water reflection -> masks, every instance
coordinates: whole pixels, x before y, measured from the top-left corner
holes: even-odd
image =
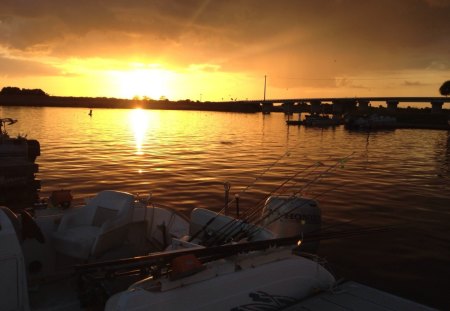
[[[146,111],[138,108],[131,111],[129,116],[134,135],[136,147],[136,155],[144,155],[143,148],[143,144],[145,140],[149,122],[149,117]]]

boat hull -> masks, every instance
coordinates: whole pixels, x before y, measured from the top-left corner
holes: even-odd
[[[334,277],[325,269],[316,262],[298,256],[290,255],[289,257],[260,265],[253,263],[236,267],[236,261],[223,261],[215,264],[219,266],[208,266],[207,269],[189,278],[175,281],[162,281],[160,290],[155,291],[147,290],[145,283],[137,286],[131,286],[129,290],[112,296],[106,304],[105,310],[232,310],[263,310],[280,309],[291,305],[321,290],[329,289],[335,282]],[[201,281],[203,274],[212,276]],[[196,277],[199,281],[195,282]]]

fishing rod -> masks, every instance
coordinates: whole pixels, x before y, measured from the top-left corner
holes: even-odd
[[[302,207],[310,202],[306,201],[299,206],[295,206],[283,213],[278,215],[270,221],[264,224],[264,226],[259,226],[259,223],[270,217],[274,213],[270,213],[265,217],[264,217],[257,222],[253,223],[251,228],[249,228],[247,232],[244,233],[247,235],[234,237],[232,238],[238,240],[246,237],[250,237],[256,234],[263,229],[278,220],[293,212],[295,210]],[[337,189],[343,186],[342,184],[335,187],[330,189],[331,190],[324,191],[314,196],[311,200],[315,200],[326,192],[328,193]],[[285,203],[282,202],[281,204],[271,211],[275,212],[276,209],[280,209]],[[308,233],[322,232],[322,229],[317,229],[315,230]],[[291,198],[295,198],[295,194],[290,197]]]
[[[294,198],[312,184],[318,181],[323,176],[328,173],[333,169],[337,167],[339,164],[343,165],[343,163],[347,162],[350,157],[355,153],[353,151],[351,154],[345,157],[340,159],[333,165],[329,167],[324,171],[322,172],[312,180],[305,185],[296,192],[295,192],[288,198]],[[263,226],[257,227],[261,223],[270,217],[277,212],[283,207],[285,203],[281,202],[280,204],[273,209],[269,210],[267,214],[261,216],[259,220],[252,223],[253,227],[256,227],[260,230],[264,228]],[[299,206],[295,206],[286,212],[278,215],[278,216],[265,224],[266,227],[276,221],[292,212],[296,209],[301,207],[310,202],[306,201]],[[344,186],[342,184],[336,187],[335,187],[330,190],[325,190],[312,198],[313,200],[327,192],[333,191],[340,187]],[[256,234],[254,232],[250,234]]]
[[[273,191],[267,195],[264,199],[259,202],[256,208],[253,208],[253,212],[252,213],[258,212],[258,209],[260,209],[260,205],[264,205],[264,204],[268,197],[269,197],[274,193],[280,190],[281,189],[285,190],[279,194],[281,194],[288,191],[286,191],[284,185],[293,180],[295,181],[295,178],[303,171],[299,171],[291,177],[289,178],[283,183],[274,191]],[[354,153],[353,151],[353,153],[349,155],[344,158],[338,160],[335,165],[331,166],[329,169],[324,172],[323,172],[317,177],[313,179],[308,183],[304,185],[304,186],[294,193],[298,194],[305,190],[310,184],[314,183],[321,178],[324,174],[328,172],[339,164],[343,165],[344,161],[348,161],[348,157],[349,159]],[[315,172],[315,169],[322,166],[326,166],[321,162],[319,161],[315,163],[316,164],[308,167],[303,170],[304,171],[314,166],[314,170],[310,171],[305,177],[306,177]],[[292,188],[299,182],[294,182],[296,183],[290,188]],[[246,220],[249,221],[250,219]]]
[[[273,190],[252,208],[243,215],[246,217],[239,219],[230,219],[230,221],[224,224],[221,228],[216,231],[216,235],[208,238],[210,240],[204,240],[205,244],[210,245],[215,244],[218,238],[222,239],[232,232],[237,229],[242,229],[242,223],[250,223],[255,216],[257,212],[261,212],[260,211],[268,197],[279,191],[283,188],[285,184],[289,182],[295,178],[300,174],[311,168],[317,168],[317,162],[303,169],[298,171],[280,185]],[[312,173],[311,172],[307,174],[307,176]],[[216,239],[212,241],[210,239]],[[219,236],[222,235],[222,237]]]
[[[272,215],[284,206],[286,202],[279,202],[277,206],[271,210],[269,212],[266,216],[258,221],[248,218],[244,221],[251,224],[245,229],[240,223],[235,220],[231,220],[232,224],[231,228],[222,234],[222,236],[218,235],[215,236],[215,240],[210,243],[210,245],[216,243],[217,245],[218,239],[220,244],[228,240],[233,239],[237,236],[244,237],[246,236],[246,232],[250,232],[256,225]],[[280,190],[288,181],[286,181],[281,185],[274,191],[269,194],[265,199],[261,201],[263,206],[265,201],[274,193]],[[307,184],[302,188],[288,198],[295,198],[296,194],[303,191],[310,184]],[[308,173],[308,175],[314,172],[317,167],[322,165],[321,163],[317,163],[314,168],[314,170]],[[256,210],[254,207],[253,215],[260,211],[261,207],[258,207]],[[290,178],[291,179],[295,178],[301,171],[299,171]],[[301,207],[308,202],[304,202],[302,205],[294,207],[294,209]],[[238,232],[234,232],[237,226],[240,230]],[[289,213],[290,211],[286,212],[281,217]],[[310,166],[310,168],[314,166]],[[262,229],[261,227],[258,229]]]
[[[256,177],[254,181],[243,190],[242,189],[241,193],[244,193],[251,187],[260,179],[272,168],[282,159],[286,156],[290,156],[290,153],[289,148],[282,156],[278,158],[268,167],[259,175]],[[217,217],[233,202],[234,202],[234,199],[225,206],[218,212],[217,212],[215,216],[208,221],[202,228],[189,238],[189,242],[193,241],[195,239],[202,233],[206,232],[206,230]]]
[[[311,254],[303,251],[301,245],[305,243],[326,240],[360,237],[365,234],[379,233],[386,232],[395,228],[395,226],[385,226],[369,227],[337,232],[299,235],[291,237],[225,245],[207,248],[201,247],[155,253],[145,256],[77,265],[73,267],[74,276],[77,280],[78,297],[82,305],[86,306],[93,302],[97,303],[111,296],[117,284],[132,284],[137,281],[156,280],[162,277],[171,276],[178,262],[185,260],[198,260],[199,265],[190,272],[195,273],[207,268],[203,264],[217,260],[221,260],[235,256],[254,252],[258,255],[264,256],[264,251],[268,250],[268,255],[278,251],[277,248],[285,252],[290,250],[292,256],[302,256],[311,259]],[[235,269],[239,269],[239,258],[238,261],[230,262],[235,265]],[[120,282],[114,280],[121,278]]]
[[[316,163],[309,166],[301,170],[298,170],[297,172],[287,179],[273,190],[261,200],[252,208],[251,208],[249,212],[247,212],[248,217],[250,217],[256,214],[261,208],[264,204],[268,197],[269,197],[275,193],[279,192],[282,188],[283,190],[286,184],[287,184],[296,178],[302,173],[311,168],[313,168],[313,170],[306,174],[305,177],[309,176],[311,174],[315,171],[315,169],[321,166],[323,164],[320,162],[316,162]],[[279,194],[282,194],[287,191],[284,191]],[[249,223],[252,219],[248,219]]]
[[[263,222],[273,214],[286,203],[282,202],[272,210],[271,210],[269,214],[262,218],[257,222],[252,223],[252,228],[249,228],[247,235],[248,237],[258,233],[258,231],[264,229],[273,223],[291,213],[295,210],[300,208],[309,203],[308,201],[303,201],[300,205],[294,206],[290,209],[283,213],[279,214],[274,218],[263,225],[265,226],[259,226],[259,223]],[[344,184],[340,184],[340,185],[327,189],[313,196],[310,200],[314,201],[325,193],[329,193],[344,186]],[[320,228],[317,229],[309,232],[310,233],[320,232],[324,231]],[[295,193],[287,199],[295,198],[296,194]],[[245,238],[247,236],[241,236],[237,239]],[[253,230],[253,232],[250,231]]]
[[[284,206],[285,202],[280,202],[275,208],[271,210],[257,221],[255,221],[246,228],[242,227],[242,221],[238,222],[235,220],[230,220],[234,226],[221,236],[217,235],[210,245],[214,243],[226,241],[236,239],[236,237],[242,238],[246,236],[250,236],[257,233],[261,229],[265,228],[257,225],[270,217],[277,212]],[[320,179],[323,175],[327,173],[338,165],[346,162],[354,153],[351,154],[341,159],[320,174],[288,198],[295,198],[297,194],[303,191],[314,182]],[[273,219],[273,220],[264,225],[267,226],[285,216],[290,213],[294,210],[303,206],[310,203],[306,201],[299,206],[295,206],[286,212]],[[235,231],[237,226],[240,226],[240,230],[236,233]],[[324,192],[318,195],[313,198],[314,199],[326,192],[325,190]],[[255,232],[254,228],[258,228]],[[332,189],[331,191],[336,190]]]
[[[186,255],[193,255],[203,263],[213,260],[230,257],[234,255],[256,251],[261,251],[273,248],[290,246],[295,247],[299,246],[303,243],[326,240],[346,238],[359,237],[364,234],[385,232],[396,227],[390,224],[385,226],[376,226],[338,232],[298,235],[291,237],[224,245],[205,248],[201,247],[153,253],[149,255],[94,263],[81,264],[73,266],[75,274],[80,277],[87,274],[95,274],[95,279],[105,279],[126,274],[126,271],[156,271],[157,269],[170,268],[173,259]]]

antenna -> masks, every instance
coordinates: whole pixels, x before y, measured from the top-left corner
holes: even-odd
[[[267,77],[265,74],[264,79],[264,102],[266,99],[266,85]]]

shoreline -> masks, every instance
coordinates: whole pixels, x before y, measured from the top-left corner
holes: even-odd
[[[62,107],[96,109],[133,109],[138,107],[143,109],[166,110],[205,111],[230,112],[243,113],[262,113],[262,106],[256,102],[241,101],[229,102],[205,102],[186,100],[175,101],[163,100],[139,99],[128,99],[97,97],[68,97],[41,95],[8,95],[0,94],[0,106],[25,107]],[[430,109],[424,108],[400,108],[394,113],[386,111],[386,108],[379,107],[377,108],[370,108],[369,113],[376,113],[393,116],[397,118],[397,125],[391,129],[419,129],[442,130],[450,130],[450,110],[445,108],[441,114],[431,114]],[[282,107],[274,107],[270,112],[277,113],[283,113]],[[328,104],[324,109],[331,113],[333,112]],[[309,113],[307,110],[300,113]]]
[[[161,100],[108,98],[104,97],[97,98],[87,97],[67,97],[47,96],[25,95],[0,95],[0,106],[13,106],[36,107],[65,107],[95,109],[103,108],[118,109],[132,109],[138,107],[145,109],[178,110],[218,111],[229,112],[255,113],[261,111],[260,105],[256,103],[240,102],[205,102],[186,100],[177,101]]]

